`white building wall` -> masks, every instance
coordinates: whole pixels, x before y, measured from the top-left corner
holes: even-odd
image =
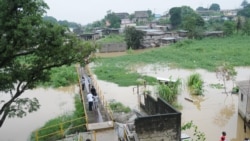
[[[247,103],[247,98],[248,98],[246,94],[241,93],[241,91],[239,91],[238,100],[239,100],[238,105],[238,111],[242,118],[244,119],[246,115]]]

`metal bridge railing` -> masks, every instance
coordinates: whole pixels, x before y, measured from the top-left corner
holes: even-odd
[[[40,129],[35,132],[35,135],[36,141],[43,140],[45,140],[51,137],[64,138],[68,131],[72,130],[76,128],[82,127],[86,127],[86,123],[85,125],[84,121],[79,121],[84,124],[78,124],[74,126],[72,126],[72,123],[79,120],[83,120],[86,118],[84,117],[80,117],[82,118],[78,118],[64,122],[47,127],[43,128]],[[79,123],[78,121],[77,123]]]
[[[103,105],[104,109],[107,113],[110,119],[110,120],[114,121],[113,116],[113,112],[110,107],[107,101],[106,101],[102,91],[101,90],[97,83],[97,80],[93,77],[93,73],[92,72],[88,66],[87,64],[86,66],[86,70],[89,74],[92,80],[92,83],[96,89],[98,95],[100,99],[101,104]]]
[[[82,103],[84,109],[84,113],[86,118],[86,125],[88,129],[88,119],[86,109],[85,103],[84,105],[85,101],[84,103],[85,100],[83,95],[84,95],[82,86],[81,81],[81,74],[82,74],[80,65],[78,65],[80,64],[76,65],[76,69],[78,76],[78,80],[80,91],[80,95]]]

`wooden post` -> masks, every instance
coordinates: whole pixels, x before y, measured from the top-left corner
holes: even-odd
[[[64,124],[60,123],[60,133],[62,136],[62,138],[64,134],[63,131],[63,125]]]
[[[35,135],[36,139],[36,141],[40,140],[39,139],[38,134],[38,130],[37,130]]]

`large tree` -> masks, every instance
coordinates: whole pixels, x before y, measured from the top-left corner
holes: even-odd
[[[211,5],[209,9],[209,10],[220,11],[220,5],[215,3],[211,4]]]
[[[181,24],[181,8],[179,7],[174,7],[172,8],[171,8],[169,12],[170,16],[170,21],[172,25],[172,26],[177,27]]]
[[[79,62],[90,55],[91,51],[95,50],[94,46],[88,44],[86,45],[81,43],[81,41],[76,38],[75,35],[71,34],[67,28],[59,25],[44,21],[42,17],[46,11],[45,11],[49,6],[41,0],[0,0],[0,76],[0,94],[5,96],[0,101],[0,128],[7,117],[22,117],[31,112],[38,110],[40,106],[38,100],[20,97],[27,89],[31,89],[36,87],[38,83],[48,81],[49,77],[50,69],[64,65],[71,65],[72,63]]]
[[[113,11],[112,13],[109,9],[109,11],[107,11],[107,15],[105,17],[106,22],[108,23],[107,26],[111,28],[120,28],[121,20]]]
[[[248,4],[247,0],[243,0],[241,4],[241,5],[243,8],[247,6]]]
[[[138,49],[141,45],[142,40],[145,34],[143,31],[137,30],[136,31],[135,27],[126,27],[125,30],[125,39],[127,46],[128,50],[130,48],[134,49]]]
[[[244,7],[244,8],[239,11],[238,12],[237,14],[241,16],[243,16],[249,18],[250,18],[250,4],[248,4],[248,5]]]

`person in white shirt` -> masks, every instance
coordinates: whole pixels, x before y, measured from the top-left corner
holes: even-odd
[[[87,98],[89,106],[89,111],[92,111],[93,103],[93,95],[90,93],[88,93],[87,96]]]

